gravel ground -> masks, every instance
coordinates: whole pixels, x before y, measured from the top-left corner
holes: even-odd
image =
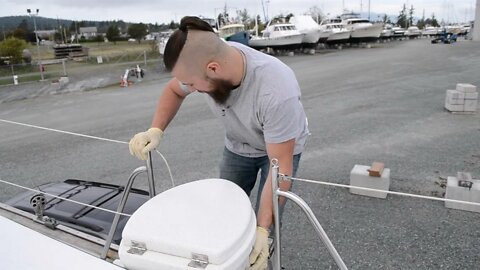
[[[348,184],[350,171],[355,164],[369,165],[374,161],[382,161],[391,171],[391,190],[440,197],[444,197],[446,176],[455,176],[458,171],[469,171],[476,179],[480,178],[480,114],[468,115],[451,114],[443,108],[446,90],[462,82],[480,85],[480,43],[461,41],[452,45],[432,44],[426,39],[374,45],[371,49],[354,48],[327,51],[314,55],[279,57],[295,71],[302,89],[303,101],[309,120],[311,135],[298,172],[300,178]],[[309,204],[349,269],[478,269],[480,242],[480,214],[445,208],[442,202],[388,195],[386,200],[354,195],[341,188],[326,187],[297,181],[293,190]],[[0,122],[0,179],[32,187],[43,183],[73,178],[120,184],[125,184],[131,171],[143,164],[129,155],[126,145],[76,137]],[[0,105],[0,119],[8,120],[118,140],[126,142],[137,132],[148,128],[157,99],[168,79],[168,74],[158,74],[157,78],[126,88],[114,87],[6,102]],[[160,148],[170,165],[176,184],[217,176],[219,159],[223,146],[223,131],[221,125],[211,114],[204,101],[204,96],[199,94],[190,96],[167,131]],[[289,203],[284,214],[282,259],[285,269],[336,269],[336,266],[306,218],[293,203]],[[154,159],[159,191],[172,186],[165,166],[156,155]],[[21,191],[1,185],[0,202]],[[138,183],[138,187],[145,188],[146,184]]]

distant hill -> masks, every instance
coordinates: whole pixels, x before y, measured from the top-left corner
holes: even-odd
[[[27,15],[23,16],[12,16],[0,17],[0,25],[2,25],[4,31],[12,31],[18,27],[22,22],[24,20],[26,20],[28,27],[28,29],[33,31],[34,25],[33,18]],[[70,27],[73,21],[69,20],[61,19],[56,19],[41,17],[39,16],[35,18],[37,26],[37,30],[49,30],[59,28],[59,26]]]
[[[75,26],[75,21],[63,19],[58,19],[42,17],[35,17],[36,20],[37,30],[51,30],[60,28],[61,26],[75,32],[75,27],[79,28],[80,27],[97,27],[99,33],[105,33],[110,25],[114,24],[120,28],[124,31],[126,31],[130,23],[121,20],[117,21],[87,21],[83,20],[77,21]],[[34,25],[33,18],[27,15],[24,16],[10,16],[0,17],[0,26],[2,26],[1,31],[6,33],[14,31],[25,20],[27,27],[29,31],[34,31]],[[171,26],[168,24],[146,24],[150,31],[162,31],[167,29]]]

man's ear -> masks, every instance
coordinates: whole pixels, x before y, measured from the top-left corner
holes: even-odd
[[[206,70],[207,76],[212,78],[216,78],[220,76],[220,66],[218,62],[212,61],[207,64]]]

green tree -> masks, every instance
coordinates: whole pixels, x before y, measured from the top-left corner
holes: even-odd
[[[435,27],[439,27],[440,26],[436,18],[434,12],[432,15],[431,21],[431,25]]]
[[[179,28],[179,24],[175,23],[172,19],[168,27],[168,29],[173,29],[171,30]]]
[[[237,11],[237,16],[242,24],[247,25],[251,22],[251,19],[246,8],[245,8],[242,10]]]
[[[250,24],[249,28],[252,29],[257,30],[255,27],[257,25],[259,35],[260,35],[261,31],[263,31],[265,28],[264,24],[261,20],[261,16],[259,15],[257,15],[256,17],[256,21],[254,18],[250,23]]]
[[[117,28],[116,24],[113,24],[108,27],[106,34],[107,39],[110,41],[113,41],[115,45],[116,43],[116,42],[120,36],[120,32],[118,26]]]
[[[408,23],[407,27],[410,26],[414,25],[413,24],[413,20],[414,8],[412,4],[411,7],[409,11]]]
[[[13,64],[17,64],[22,62],[22,53],[25,48],[27,48],[27,44],[24,40],[15,38],[7,38],[7,39],[1,42],[0,43],[0,56],[5,57],[9,57],[10,59],[10,63]]]
[[[19,25],[18,24],[17,28],[25,30],[25,32],[28,32],[29,31],[28,24],[27,20],[25,19],[23,19]]]
[[[18,39],[27,40],[27,33],[28,35],[27,31],[22,28],[16,28],[13,32],[13,37],[17,38]]]
[[[422,17],[417,23],[418,28],[420,29],[424,29],[426,24],[425,12],[423,12],[423,16]]]
[[[401,27],[406,28],[407,26],[407,17],[406,10],[406,6],[404,3],[402,10],[401,10],[399,15],[397,19],[397,25]]]
[[[127,31],[130,37],[134,38],[140,43],[143,38],[147,35],[147,28],[145,24],[141,23],[137,24],[132,24],[128,27],[128,31]]]
[[[385,25],[386,23],[390,24],[392,23],[388,15],[386,14],[385,13],[382,19],[382,21]]]
[[[310,7],[308,11],[308,15],[309,13],[315,21],[319,24],[325,19],[326,19],[326,16],[322,10],[318,6],[314,5],[315,6]]]

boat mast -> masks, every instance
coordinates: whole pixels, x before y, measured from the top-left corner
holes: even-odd
[[[265,5],[263,0],[261,0],[263,12],[265,22],[266,24],[268,20],[267,17],[265,10]]]
[[[368,2],[368,19],[370,22],[370,0]]]

